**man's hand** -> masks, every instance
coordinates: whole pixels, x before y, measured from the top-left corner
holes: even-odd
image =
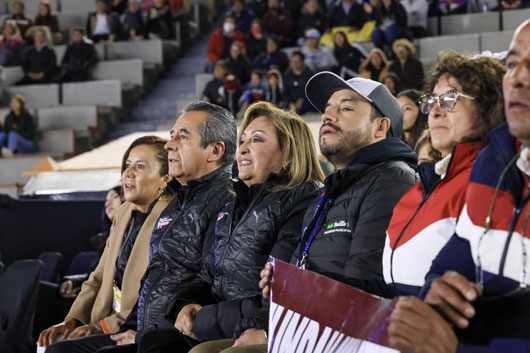
[[[197,313],[202,307],[201,305],[197,304],[188,304],[183,307],[179,313],[176,320],[174,327],[180,332],[185,335],[194,339],[196,339],[195,335],[191,331],[195,317]]]
[[[128,331],[122,333],[111,335],[110,338],[117,343],[118,347],[120,345],[134,344],[135,342],[136,331],[132,330],[128,330]]]
[[[469,319],[473,318],[475,314],[475,310],[471,303],[477,299],[482,293],[481,289],[475,284],[470,282],[463,276],[454,271],[447,271],[443,276],[433,281],[426,297],[425,302],[436,308],[441,313],[450,321],[460,328],[464,329],[468,327],[469,323]]]
[[[59,325],[53,326],[41,332],[38,339],[38,345],[42,347],[47,347],[56,341],[57,337],[61,334],[65,339],[69,336],[71,332],[75,330],[76,326],[76,321],[73,319],[67,319],[64,323]]]
[[[89,325],[84,325],[77,328],[67,337],[64,338],[71,338],[84,337],[98,334],[102,334],[103,332],[93,324],[87,324]]]
[[[390,325],[388,330],[390,337],[390,343],[393,348],[397,349],[403,353],[453,353],[457,350],[458,340],[453,330],[447,321],[440,316],[437,312],[426,303],[415,297],[401,297],[397,303],[395,309],[390,318]]]
[[[257,344],[267,344],[267,342],[264,330],[251,329],[247,329],[247,330],[243,332],[233,345],[234,346],[259,345]]]
[[[62,297],[66,299],[71,298],[75,298],[80,290],[80,288],[75,288],[73,287],[73,283],[71,280],[67,280],[62,282],[59,288],[59,292],[61,296]]]
[[[262,294],[264,298],[268,299],[270,296],[271,284],[272,282],[273,268],[272,264],[268,261],[265,265],[264,269],[261,271],[260,275],[261,279],[259,283],[259,286],[262,290]]]

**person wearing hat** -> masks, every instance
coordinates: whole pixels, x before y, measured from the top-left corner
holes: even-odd
[[[331,51],[327,47],[319,45],[319,41],[321,36],[320,32],[314,28],[310,28],[305,33],[305,43],[301,50],[305,56],[305,63],[312,71],[317,72],[326,70],[330,70],[333,65],[336,61]]]
[[[405,89],[421,89],[424,76],[424,73],[422,63],[418,60],[414,58],[416,51],[415,46],[407,39],[399,39],[393,42],[392,49],[397,59],[390,65],[389,71],[395,73],[399,78]]]

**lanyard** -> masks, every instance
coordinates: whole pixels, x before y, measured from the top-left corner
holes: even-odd
[[[315,237],[324,216],[327,212],[332,201],[332,198],[326,198],[326,192],[323,191],[313,213],[313,215],[308,228],[304,229],[303,236],[303,240],[309,227],[311,227],[311,232],[309,236],[306,241],[305,246],[298,260],[296,265],[300,268],[305,269],[306,264],[310,247]]]

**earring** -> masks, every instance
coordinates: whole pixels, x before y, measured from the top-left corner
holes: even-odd
[[[165,186],[164,188],[160,188],[159,190],[158,199],[160,200],[164,194],[166,190]]]

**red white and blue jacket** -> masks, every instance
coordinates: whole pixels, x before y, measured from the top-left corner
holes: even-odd
[[[489,134],[488,144],[478,155],[470,176],[470,184],[466,193],[466,201],[456,227],[456,232],[434,260],[420,296],[426,295],[433,280],[442,275],[448,270],[454,270],[464,275],[471,282],[483,282],[483,299],[502,295],[502,300],[520,298],[527,300],[530,296],[509,297],[505,294],[519,287],[523,272],[523,251],[530,252],[530,231],[529,227],[522,235],[522,221],[529,207],[528,181],[514,162],[507,170],[500,184],[496,200],[492,202],[496,187],[503,171],[514,157],[519,149],[518,142],[509,132],[508,125],[504,124]],[[457,352],[529,352],[530,322],[529,305],[525,305],[513,313],[506,306],[494,316],[490,317],[486,323],[495,327],[489,344],[480,346],[460,344]],[[490,229],[485,233],[485,223],[491,203],[494,207],[491,216]],[[530,285],[530,258],[526,263],[526,283]],[[487,312],[496,301],[484,302],[483,310]]]
[[[457,145],[453,151],[445,177],[441,179],[434,171],[434,165],[423,164],[419,166],[420,181],[406,193],[396,206],[388,228],[383,257],[383,270],[385,282],[394,286],[394,294],[412,294],[417,295],[424,284],[425,277],[431,266],[432,261],[454,233],[457,220],[465,203],[465,197],[473,162],[483,144],[479,143],[464,143]]]

